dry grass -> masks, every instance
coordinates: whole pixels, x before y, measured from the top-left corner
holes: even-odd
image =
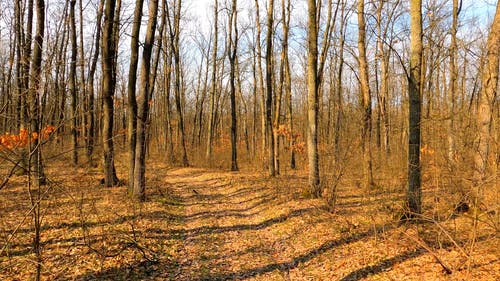
[[[250,169],[235,173],[199,168],[172,168],[156,161],[148,164],[148,201],[143,204],[132,203],[127,196],[125,187],[103,188],[99,185],[99,171],[68,167],[67,162],[52,162],[46,170],[51,179],[47,197],[43,202],[43,277],[48,280],[297,280],[500,280],[498,225],[498,189],[492,182],[487,188],[485,204],[494,208],[477,210],[480,219],[476,232],[472,230],[474,211],[453,216],[454,202],[459,199],[458,193],[434,184],[435,178],[429,176],[424,180],[425,215],[430,220],[416,225],[400,224],[396,220],[404,194],[404,182],[397,177],[379,181],[381,187],[368,191],[358,188],[356,173],[346,174],[337,190],[337,199],[333,211],[329,211],[323,200],[307,198],[302,191],[307,182],[305,171],[287,171],[285,175],[272,179]],[[31,219],[29,215],[23,220],[29,206],[24,177],[19,176],[12,179],[8,186],[0,192],[0,244],[3,249],[0,258],[0,275],[2,280],[29,280],[35,269],[31,244],[32,238]],[[118,166],[119,178],[125,178],[126,167]],[[452,274],[446,274],[438,260],[451,270]],[[471,244],[475,232],[475,243]]]

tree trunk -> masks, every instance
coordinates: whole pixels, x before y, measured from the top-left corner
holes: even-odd
[[[318,42],[317,13],[316,0],[308,0],[308,23],[307,42],[308,46],[307,69],[308,104],[308,118],[307,141],[309,169],[309,179],[308,181],[310,192],[314,197],[320,197],[321,194],[319,172],[318,139],[317,129],[318,121],[318,75],[317,71],[318,67]]]
[[[474,157],[475,167],[475,177],[479,183],[484,180],[487,174],[491,135],[493,107],[494,102],[497,98],[499,67],[500,45],[500,2],[497,2],[496,12],[487,42],[487,52],[482,73],[482,88],[478,100],[477,120],[478,124],[478,141],[477,139],[478,149]]]
[[[69,13],[70,27],[71,53],[70,63],[69,82],[69,89],[71,96],[71,128],[72,150],[72,161],[74,165],[78,165],[78,141],[77,126],[78,122],[77,105],[76,73],[77,47],[76,25],[75,18],[75,12],[76,0],[70,0],[70,9]]]
[[[43,0],[36,0],[36,16],[37,20],[34,40],[33,55],[31,59],[31,63],[29,79],[29,88],[30,124],[30,130],[28,130],[28,139],[33,134],[40,136],[41,116],[39,101],[39,96],[42,59],[42,55],[44,39],[45,23],[45,4]],[[39,202],[41,193],[40,189],[45,179],[43,169],[41,151],[41,138],[39,137],[34,139],[33,144],[29,145],[30,167],[33,172],[30,184],[30,193],[31,191],[31,183],[37,191],[37,198],[31,201],[33,212],[35,235],[33,243],[36,260],[36,271],[35,280],[40,280],[42,267],[41,247],[40,240],[41,236],[40,232],[41,228],[41,210]]]
[[[267,21],[266,49],[266,136],[268,147],[268,170],[269,176],[273,177],[276,175],[274,159],[274,151],[275,149],[273,139],[273,132],[274,130],[272,122],[273,89],[273,48],[272,44],[273,40],[273,20],[274,4],[274,0],[270,0],[268,5],[267,16],[268,16]]]
[[[104,185],[107,187],[115,186],[118,182],[116,175],[114,161],[113,132],[113,119],[114,109],[113,100],[115,89],[115,74],[114,67],[116,53],[115,48],[115,39],[113,31],[114,30],[115,0],[105,0],[105,11],[102,48],[102,73],[103,79],[102,84],[103,112],[103,134],[104,172]]]
[[[256,59],[257,63],[258,83],[259,83],[258,87],[260,95],[260,101],[261,137],[261,156],[264,161],[265,158],[267,144],[267,140],[266,135],[267,135],[266,128],[266,99],[264,89],[264,80],[262,68],[262,48],[260,40],[261,40],[260,13],[260,9],[258,0],[255,0],[255,10],[256,14],[255,23],[257,29],[256,40],[256,52],[257,57]]]
[[[421,101],[420,97],[421,85],[422,47],[422,9],[421,0],[410,0],[410,7],[410,71],[408,79],[409,103],[409,127],[408,150],[408,182],[407,201],[409,214],[406,215],[407,219],[422,212],[421,205],[421,177],[420,154],[420,132],[421,110]]]
[[[136,87],[139,52],[139,36],[141,23],[143,4],[143,0],[136,0],[135,6],[133,23],[131,35],[131,39],[130,60],[127,86],[128,98],[128,108],[127,112],[128,118],[128,128],[127,128],[129,160],[128,183],[129,194],[134,191],[135,169],[136,147],[137,133],[136,135],[137,123],[137,112]]]
[[[340,139],[342,127],[343,115],[343,80],[344,55],[345,35],[345,27],[347,19],[345,16],[345,11],[346,5],[345,1],[342,1],[341,20],[339,34],[340,32],[339,45],[339,60],[337,72],[337,84],[336,91],[337,101],[335,121],[334,149],[335,161],[339,163],[340,157]]]
[[[290,168],[295,170],[296,166],[295,151],[294,147],[295,143],[295,137],[293,125],[293,112],[292,99],[291,78],[291,74],[288,51],[289,23],[290,25],[291,11],[290,7],[291,5],[290,0],[286,0],[286,5],[284,0],[282,0],[283,32],[283,44],[282,48],[283,58],[282,62],[284,71],[283,70],[284,79],[283,90],[284,90],[287,109],[287,113],[286,117],[288,124],[289,135],[290,157]]]
[[[212,145],[214,133],[215,117],[215,111],[216,89],[217,66],[218,32],[218,1],[216,0],[214,2],[214,44],[212,52],[212,74],[211,81],[212,85],[210,96],[210,109],[208,125],[207,141],[206,154],[206,159],[210,162],[212,155]]]
[[[374,184],[373,180],[372,161],[371,136],[372,134],[372,119],[371,96],[368,73],[368,65],[366,55],[366,47],[365,36],[366,32],[364,10],[364,0],[358,0],[358,43],[359,59],[360,85],[360,89],[362,102],[363,112],[362,146],[363,154],[363,171],[364,175],[363,188],[371,188]]]
[[[96,32],[94,46],[94,52],[92,56],[92,60],[90,65],[90,69],[88,75],[87,85],[88,103],[88,112],[86,112],[86,117],[88,120],[87,122],[89,127],[87,131],[89,133],[86,137],[87,141],[86,146],[86,152],[88,160],[92,166],[94,146],[95,134],[95,113],[94,80],[95,74],[97,67],[97,63],[99,55],[99,51],[101,44],[100,40],[101,32],[101,23],[104,5],[104,1],[100,1],[97,13]]]
[[[158,0],[150,0],[149,5],[149,17],[145,40],[143,46],[143,51],[141,65],[141,86],[138,100],[137,137],[135,156],[133,194],[135,198],[141,201],[145,201],[145,172],[146,144],[146,138],[147,124],[149,112],[150,90],[151,85],[150,82],[151,58],[152,54],[153,44],[156,27],[158,8]]]
[[[451,41],[449,50],[450,58],[450,69],[449,92],[449,104],[450,108],[449,111],[449,115],[447,119],[448,126],[448,159],[449,163],[455,163],[455,157],[455,114],[456,100],[458,89],[458,70],[456,58],[457,50],[457,35],[459,8],[459,0],[453,0],[452,18],[451,37]]]
[[[237,129],[236,106],[235,71],[237,60],[236,60],[238,44],[237,14],[237,0],[232,0],[232,6],[228,24],[229,31],[228,46],[228,50],[227,50],[230,63],[230,77],[229,81],[230,85],[230,96],[231,118],[231,128],[230,132],[231,138],[231,171],[238,171],[237,154]],[[234,31],[234,37],[232,36]]]
[[[182,0],[176,0],[174,7],[173,16],[173,24],[169,18],[170,43],[174,61],[174,72],[175,76],[174,85],[174,92],[175,104],[178,117],[178,128],[180,133],[182,154],[182,165],[185,167],[189,166],[189,163],[187,155],[185,130],[183,113],[182,109],[181,84],[181,72],[180,47],[180,28],[181,6]],[[168,10],[168,4],[167,7]]]

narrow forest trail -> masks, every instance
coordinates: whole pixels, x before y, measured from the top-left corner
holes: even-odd
[[[441,267],[426,250],[409,239],[410,228],[402,228],[393,223],[384,223],[378,215],[364,216],[359,213],[374,211],[382,198],[366,198],[355,194],[345,195],[339,207],[343,209],[335,214],[327,213],[321,200],[301,198],[298,186],[306,183],[304,178],[290,176],[271,180],[256,174],[221,172],[213,172],[200,169],[184,168],[170,171],[165,180],[176,200],[173,204],[183,218],[172,231],[180,236],[178,267],[175,274],[168,277],[174,280],[359,280],[366,279],[385,280],[416,280],[455,280],[456,276],[445,276]]]

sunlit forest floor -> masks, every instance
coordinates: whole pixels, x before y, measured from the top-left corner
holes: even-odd
[[[126,196],[126,187],[103,188],[99,183],[101,174],[98,169],[72,168],[63,161],[52,163],[46,168],[51,180],[44,188],[42,232],[43,280],[500,280],[500,254],[498,234],[498,214],[485,212],[474,231],[471,212],[454,215],[450,213],[432,219],[433,190],[424,189],[425,207],[430,220],[417,224],[402,224],[398,222],[404,191],[402,187],[382,187],[365,191],[347,177],[338,187],[335,207],[329,210],[322,199],[310,199],[304,191],[307,179],[305,170],[291,171],[272,179],[251,169],[235,172],[197,168],[174,168],[156,161],[148,163],[147,203],[134,203]],[[0,280],[31,280],[35,269],[35,259],[32,250],[33,234],[26,177],[16,176],[0,193]],[[119,178],[125,178],[126,167],[118,166]]]

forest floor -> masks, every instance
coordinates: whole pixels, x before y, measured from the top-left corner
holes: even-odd
[[[229,172],[198,168],[172,168],[164,164],[153,163],[148,165],[148,201],[142,204],[134,203],[126,196],[126,187],[103,188],[99,184],[99,172],[81,168],[68,168],[67,163],[57,163],[47,168],[47,173],[53,175],[44,190],[42,232],[42,280],[500,280],[500,256],[498,232],[483,219],[472,232],[470,217],[465,214],[419,224],[399,224],[397,203],[404,198],[404,191],[397,188],[366,191],[345,182],[339,186],[335,208],[329,211],[322,199],[310,199],[303,191],[307,178],[304,171],[289,171],[284,175],[271,179],[256,171]],[[32,249],[33,229],[25,177],[13,177],[8,186],[0,191],[0,280],[31,280],[35,268],[35,259]]]

